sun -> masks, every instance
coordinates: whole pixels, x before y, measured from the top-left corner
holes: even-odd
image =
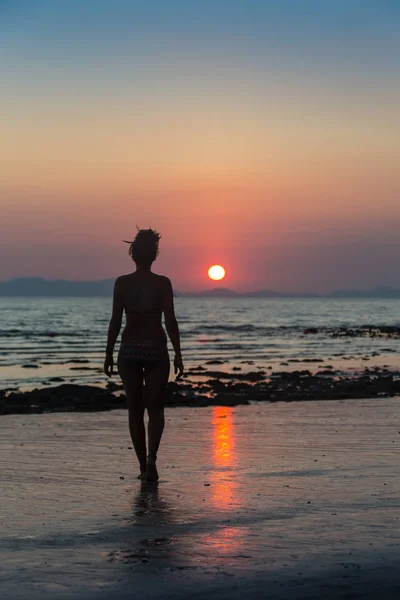
[[[225,276],[225,268],[220,265],[212,265],[208,270],[208,276],[213,280],[217,281],[222,280]]]

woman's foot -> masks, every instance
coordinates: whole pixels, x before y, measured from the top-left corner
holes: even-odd
[[[140,474],[138,475],[138,479],[144,480],[146,479],[147,463],[147,462],[145,463],[140,465]]]
[[[148,458],[147,463],[145,476],[145,480],[149,482],[154,482],[158,480],[159,478],[155,460]]]

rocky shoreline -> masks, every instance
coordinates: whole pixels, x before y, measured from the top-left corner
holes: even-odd
[[[400,395],[400,371],[390,370],[383,368],[365,368],[361,373],[338,372],[328,367],[314,373],[308,370],[283,371],[271,372],[261,370],[244,373],[209,370],[201,366],[189,370],[182,382],[169,382],[166,399],[166,406],[176,407],[183,406],[195,407],[212,406],[231,406],[244,405],[254,401],[265,402],[284,402],[389,397]],[[105,388],[92,385],[79,385],[67,383],[55,386],[39,388],[32,391],[4,390],[0,391],[0,415],[79,411],[83,412],[104,411],[126,408],[126,401],[122,385],[110,381]]]

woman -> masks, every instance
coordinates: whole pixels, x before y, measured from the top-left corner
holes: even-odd
[[[136,265],[135,272],[120,277],[115,281],[112,314],[109,327],[104,369],[106,376],[113,376],[113,349],[121,327],[123,311],[126,315],[126,325],[122,334],[118,358],[118,371],[123,383],[127,399],[129,415],[129,427],[133,445],[140,465],[140,478],[149,481],[159,480],[156,465],[157,454],[164,427],[164,400],[170,367],[166,335],[162,325],[162,316],[164,312],[166,328],[175,352],[174,363],[176,378],[181,379],[184,369],[181,355],[178,325],[175,316],[171,281],[166,277],[153,273],[150,268],[157,256],[160,236],[155,230],[139,230],[134,241],[130,243],[129,253]],[[148,413],[148,452],[146,448],[146,438],[144,422],[144,409],[146,405]]]

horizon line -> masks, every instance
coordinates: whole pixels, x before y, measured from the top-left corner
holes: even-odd
[[[221,286],[215,286],[196,290],[186,291],[173,287],[174,293],[178,296],[216,296],[220,295],[225,297],[244,296],[253,296],[259,294],[271,295],[273,297],[295,296],[322,297],[330,297],[336,294],[355,294],[360,295],[383,292],[400,294],[400,286],[398,287],[379,285],[363,289],[357,288],[338,288],[325,292],[316,292],[311,290],[303,291],[282,291],[278,289],[265,288],[242,290],[238,290]],[[46,284],[63,284],[83,285],[110,284],[117,278],[105,278],[93,280],[55,279],[49,279],[39,276],[34,276],[30,277],[17,277],[0,281],[0,286],[16,283],[40,282]]]

